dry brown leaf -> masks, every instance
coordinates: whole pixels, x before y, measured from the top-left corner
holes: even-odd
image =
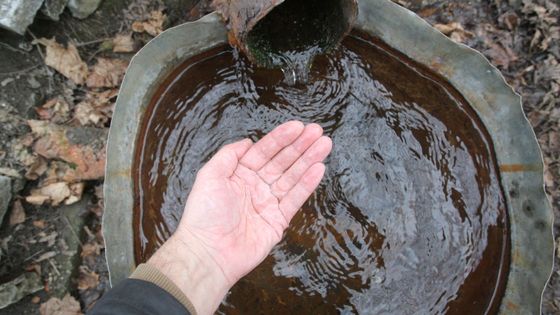
[[[453,41],[461,43],[465,42],[467,38],[471,38],[475,35],[468,31],[464,30],[463,26],[459,23],[455,22],[453,22],[446,24],[435,24],[434,27],[446,36],[450,37]]]
[[[21,200],[15,200],[13,204],[10,216],[9,221],[10,226],[12,226],[23,223],[24,222],[26,218],[26,214],[24,209],[20,201]]]
[[[71,191],[67,182],[59,182],[57,183],[50,184],[31,191],[31,195],[26,197],[26,202],[37,205],[41,205],[46,202],[50,203],[54,206],[59,204],[66,199],[71,196]]]
[[[64,203],[68,205],[75,203],[81,200],[84,188],[84,183],[73,183],[75,184],[71,184],[69,188],[70,188],[71,195],[66,199]]]
[[[484,52],[485,55],[490,58],[490,59],[494,65],[501,66],[506,69],[509,68],[510,64],[518,59],[514,51],[510,48],[504,45],[497,43],[493,42],[489,44],[490,48]]]
[[[55,297],[50,298],[46,303],[42,303],[39,310],[41,315],[82,315],[79,302],[73,297],[68,294],[61,300]]]
[[[27,173],[26,171],[25,177],[30,180],[36,180],[46,172],[48,168],[48,164],[46,160],[45,159],[41,157],[37,157],[37,158],[34,163],[27,168]]]
[[[40,264],[34,263],[29,265],[28,265],[24,267],[24,270],[28,272],[34,272],[41,276],[42,274],[42,269]]]
[[[548,143],[549,149],[555,151],[555,152],[559,152],[560,150],[560,137],[559,132],[560,130],[553,130],[548,133]]]
[[[86,290],[88,289],[97,287],[99,284],[99,275],[93,271],[90,271],[87,267],[83,266],[80,266],[80,274],[78,280],[78,289],[81,290]]]
[[[163,30],[163,25],[167,16],[160,11],[155,10],[150,13],[150,18],[144,21],[135,21],[132,25],[132,31],[139,33],[145,32],[153,36],[159,35]]]
[[[128,61],[119,59],[98,58],[97,63],[93,68],[88,77],[86,82],[87,86],[91,88],[110,87],[118,87],[121,83],[128,65]]]
[[[66,175],[67,174],[72,171],[68,163],[62,161],[52,160],[50,162],[44,178],[41,181],[41,185],[46,185],[62,181],[65,181]]]
[[[94,213],[97,217],[101,218],[103,214],[104,203],[103,188],[103,184],[101,184],[95,187],[95,189],[94,194],[97,199],[97,201],[95,205],[89,208],[90,211]]]
[[[118,53],[124,53],[133,52],[136,50],[136,46],[134,41],[132,38],[131,34],[119,34],[115,36],[116,37],[112,40],[113,46],[113,52]]]
[[[31,120],[27,122],[38,139],[33,146],[34,151],[38,154],[48,159],[55,159],[62,160],[70,164],[73,167],[65,172],[63,180],[67,182],[77,182],[85,180],[96,180],[104,177],[105,160],[106,154],[105,149],[108,130],[104,129],[87,127],[72,127],[49,124],[43,121]]]
[[[519,24],[519,16],[515,13],[516,12],[512,10],[504,13],[500,16],[498,17],[498,21],[503,24],[510,30],[514,30]]]
[[[100,250],[104,247],[102,246],[96,242],[92,242],[94,243],[89,243],[85,244],[82,246],[81,257],[95,256],[100,255]]]
[[[77,84],[80,85],[84,84],[88,70],[87,65],[81,58],[76,47],[72,43],[67,43],[66,47],[58,43],[53,39],[42,38],[36,41],[45,46],[46,48],[45,64],[53,68],[57,71]]]
[[[34,205],[41,205],[48,201],[49,201],[50,198],[48,196],[42,195],[30,195],[25,198],[26,202],[27,202]]]
[[[35,259],[34,262],[37,263],[47,260],[56,256],[57,256],[58,253],[55,251],[51,251],[44,253]]]
[[[544,163],[544,169],[543,178],[545,187],[546,187],[552,190],[554,187],[554,178],[551,170],[548,166],[549,163]]]
[[[114,108],[114,100],[119,92],[116,88],[99,93],[93,92],[88,93],[86,99],[78,104],[75,109],[74,118],[81,123],[80,124],[84,126],[91,125],[98,127],[102,127],[111,119]]]
[[[70,109],[68,104],[63,99],[59,98],[53,98],[45,103],[45,104],[35,109],[38,115],[41,120],[48,120],[54,123],[62,123],[68,120],[69,116]]]
[[[46,221],[44,220],[34,220],[33,222],[33,226],[40,229],[44,229],[46,226]]]

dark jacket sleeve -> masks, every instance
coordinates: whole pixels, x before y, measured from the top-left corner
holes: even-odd
[[[101,298],[87,314],[92,315],[126,314],[139,315],[157,314],[168,315],[191,315],[187,309],[176,299],[170,294],[153,283],[136,279],[126,279],[112,289]]]

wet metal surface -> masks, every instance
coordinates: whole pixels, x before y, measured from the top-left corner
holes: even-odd
[[[309,85],[284,85],[282,72],[253,68],[228,47],[217,48],[189,60],[172,73],[156,93],[142,125],[134,169],[136,196],[135,228],[137,262],[145,261],[175,229],[197,170],[223,144],[248,136],[255,140],[281,122],[291,119],[318,122],[333,140],[334,150],[326,163],[327,172],[321,186],[292,222],[283,240],[263,263],[233,288],[220,311],[229,314],[264,312],[278,314],[293,312],[403,314],[427,313],[448,314],[495,312],[502,297],[509,258],[506,208],[491,142],[480,121],[454,89],[422,70],[405,64],[384,47],[375,45],[357,36],[346,38],[341,47],[327,57],[318,57],[311,69]]]

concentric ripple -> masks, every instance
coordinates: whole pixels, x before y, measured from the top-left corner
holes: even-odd
[[[319,123],[333,140],[334,148],[326,162],[327,172],[319,188],[293,220],[282,241],[262,264],[233,288],[219,310],[226,314],[481,314],[495,311],[502,295],[509,258],[507,253],[509,244],[506,210],[491,142],[479,119],[451,87],[383,46],[354,34],[346,38],[341,46],[329,56],[318,57],[311,68],[308,85],[284,85],[281,71],[256,69],[229,47],[220,47],[190,59],[172,73],[156,93],[144,119],[135,162],[136,203],[135,224],[137,262],[146,261],[175,229],[197,171],[222,145],[246,137],[256,140],[282,122],[292,119]]]

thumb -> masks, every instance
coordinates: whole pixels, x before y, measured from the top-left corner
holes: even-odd
[[[246,138],[246,139],[223,146],[204,166],[199,172],[200,175],[209,177],[210,178],[224,178],[232,175],[237,167],[239,161],[253,144],[251,140]]]

